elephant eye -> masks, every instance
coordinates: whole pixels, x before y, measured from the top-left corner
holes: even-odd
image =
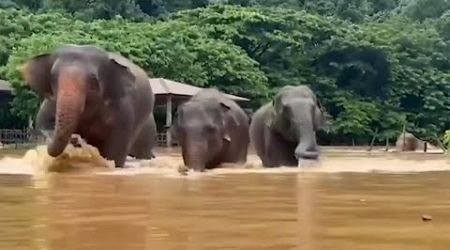
[[[283,110],[282,113],[287,116],[290,116],[292,111],[291,107],[289,106],[283,106]]]
[[[90,75],[88,78],[88,87],[90,90],[97,91],[101,88],[100,87],[98,79],[95,75]]]
[[[206,126],[205,128],[208,133],[214,133],[216,131],[216,127],[215,126],[209,125],[210,126]]]

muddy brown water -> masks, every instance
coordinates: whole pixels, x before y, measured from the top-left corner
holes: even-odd
[[[45,187],[37,187],[27,172],[0,174],[0,249],[15,250],[29,249],[38,250],[125,250],[152,249],[197,250],[235,249],[252,250],[315,249],[346,250],[353,249],[381,250],[450,249],[450,164],[447,156],[431,154],[389,154],[345,153],[327,152],[321,161],[320,166],[306,170],[287,168],[268,170],[258,168],[259,162],[255,156],[249,157],[249,165],[218,170],[203,174],[178,175],[176,169],[181,159],[175,154],[167,155],[133,168],[119,170],[101,169],[95,171],[56,173],[49,176]],[[432,221],[424,222],[421,217],[425,214],[432,216]]]

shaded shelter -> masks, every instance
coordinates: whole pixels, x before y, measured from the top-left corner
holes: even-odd
[[[10,83],[4,80],[1,80],[0,78],[0,92],[2,92],[11,93],[13,89],[10,84]]]
[[[161,78],[149,78],[150,84],[153,92],[155,96],[155,105],[166,105],[166,123],[165,125],[168,129],[172,124],[172,107],[189,100],[189,99],[203,88],[198,87],[182,83],[167,79]],[[224,93],[227,97],[235,101],[249,101],[249,99],[237,96]],[[167,146],[171,146],[172,144],[170,132],[167,128],[166,130],[167,142]]]
[[[0,79],[0,126],[1,130],[12,129],[21,129],[26,126],[26,122],[22,119],[15,113],[11,113],[11,103],[13,100],[15,95],[14,90],[9,81]],[[32,116],[30,115],[28,123],[28,126],[30,126]]]
[[[13,93],[13,89],[8,81],[2,80],[0,78],[0,109],[5,110],[9,110],[10,107],[8,103],[12,101],[14,97]]]

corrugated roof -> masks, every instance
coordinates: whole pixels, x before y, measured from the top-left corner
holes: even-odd
[[[191,96],[195,95],[198,91],[202,90],[202,88],[190,85],[177,82],[172,80],[161,78],[149,78],[150,83],[152,90],[155,95],[168,95]],[[224,94],[229,98],[233,100],[240,101],[249,101],[249,99],[229,94]]]
[[[13,90],[9,82],[0,79],[0,91],[11,91]]]

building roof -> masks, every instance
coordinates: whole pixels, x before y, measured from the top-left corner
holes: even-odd
[[[13,90],[9,82],[0,79],[0,91],[4,91],[11,92]]]
[[[150,83],[152,90],[155,95],[164,95],[187,96],[193,96],[203,88],[181,83],[167,79],[161,78],[149,78]],[[229,98],[236,101],[249,101],[249,99],[229,94],[224,94]]]

